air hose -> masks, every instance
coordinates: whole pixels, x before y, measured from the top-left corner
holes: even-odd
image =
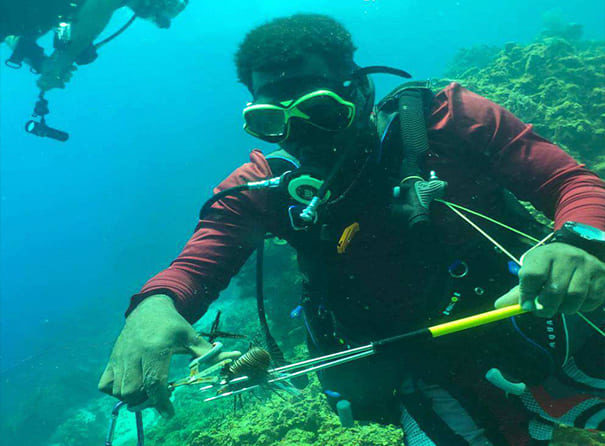
[[[206,201],[202,207],[199,214],[200,221],[204,218],[212,206],[218,201],[227,196],[233,195],[237,195],[242,192],[252,190],[275,188],[279,187],[282,182],[283,175],[280,177],[276,177],[268,179],[246,183],[226,189],[215,194]]]
[[[129,28],[136,19],[137,18],[137,14],[136,13],[132,15],[132,16],[124,25],[115,32],[106,38],[97,43],[94,44],[95,49],[98,49],[113,40],[120,35]]]
[[[341,156],[337,160],[326,179],[321,186],[316,194],[309,203],[305,209],[301,212],[300,217],[302,220],[308,223],[314,223],[317,219],[317,209],[328,191],[334,179],[342,167],[347,157],[347,152],[343,152]]]
[[[281,350],[271,333],[266,319],[266,315],[264,303],[264,286],[263,274],[264,252],[264,237],[257,247],[256,286],[257,309],[260,323],[270,352],[277,365],[281,365],[285,364],[285,359]],[[211,207],[218,201],[227,196],[237,195],[245,191],[262,189],[275,188],[281,185],[283,176],[259,181],[247,183],[226,189],[217,193],[205,202],[200,211],[199,217],[202,221],[208,213]]]
[[[209,199],[205,202],[200,211],[199,215],[200,221],[204,218],[213,204],[225,197],[232,195],[236,195],[244,191],[251,190],[247,183],[246,184],[240,185],[221,191],[214,195]]]
[[[428,150],[429,146],[424,115],[424,106],[423,102],[422,91],[418,89],[406,89],[401,94],[399,98],[399,118],[404,150],[405,150],[400,170],[400,177],[405,178],[411,176],[421,176],[421,170],[419,166],[421,158]]]
[[[256,292],[258,316],[268,348],[273,360],[277,366],[281,366],[286,363],[283,353],[271,333],[266,318],[266,313],[264,303],[264,282],[263,278],[264,252],[264,238],[257,248],[256,253],[257,251],[256,282]]]
[[[398,216],[404,226],[410,231],[415,231],[417,240],[423,239],[430,222],[429,208],[432,201],[443,197],[447,183],[441,180],[432,171],[429,179],[425,180],[422,175],[421,162],[429,147],[425,118],[424,95],[427,88],[414,86],[402,90],[398,97],[398,106],[400,130],[403,146],[403,154],[399,173],[401,180],[400,184],[394,188],[393,195],[396,200],[393,208],[394,214]]]
[[[115,32],[106,38],[96,43],[92,43],[85,49],[80,53],[75,61],[79,65],[87,65],[95,61],[98,57],[97,50],[103,46],[110,42],[127,30],[137,18],[136,12],[126,23]]]

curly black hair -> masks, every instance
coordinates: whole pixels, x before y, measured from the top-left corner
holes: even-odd
[[[352,41],[351,35],[339,22],[328,16],[317,14],[298,14],[287,17],[278,18],[255,28],[248,33],[240,45],[235,57],[239,81],[251,89],[252,71],[277,69],[299,60],[307,54],[312,53],[325,57],[336,71],[350,70],[353,65],[353,55],[356,49]]]

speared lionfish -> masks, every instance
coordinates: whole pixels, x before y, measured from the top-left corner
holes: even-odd
[[[266,349],[250,344],[249,350],[237,359],[223,367],[221,371],[221,381],[223,385],[216,393],[221,394],[227,393],[253,384],[268,388],[280,397],[282,396],[276,391],[281,390],[297,395],[301,395],[293,386],[283,383],[268,384],[268,380],[273,376],[269,373],[270,367],[273,362],[272,356]],[[218,338],[239,339],[247,339],[248,337],[244,335],[222,331],[219,330],[221,311],[219,310],[212,324],[209,332],[199,332],[200,335],[208,338],[209,342],[212,342]],[[238,400],[241,408],[243,406],[242,394],[234,395],[234,411],[236,411]],[[242,379],[240,384],[238,378],[245,378],[245,381]]]

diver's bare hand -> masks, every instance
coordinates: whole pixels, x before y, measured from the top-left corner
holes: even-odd
[[[177,311],[171,298],[165,295],[155,295],[147,298],[136,307],[126,320],[125,325],[115,344],[107,366],[98,384],[99,390],[134,406],[147,402],[158,410],[162,416],[172,416],[174,412],[167,383],[170,361],[173,354],[189,354],[196,357],[204,354],[211,349],[212,345],[199,336],[193,328]],[[239,356],[239,352],[228,352],[217,356],[216,361]]]
[[[542,317],[551,317],[557,313],[573,314],[579,311],[591,312],[603,304],[605,299],[605,264],[595,257],[581,249],[564,243],[554,243],[539,247],[527,253],[524,259],[522,268],[519,272],[520,284],[496,301],[496,308],[519,303],[526,309],[535,310],[535,314]]]
[[[55,51],[52,56],[49,57],[43,62],[40,77],[37,82],[37,85],[41,90],[46,91],[57,88],[65,88],[66,83],[70,80],[74,72],[77,68],[75,64],[70,60],[60,51]]]

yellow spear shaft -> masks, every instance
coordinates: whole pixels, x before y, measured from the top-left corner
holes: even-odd
[[[518,304],[477,314],[467,317],[429,327],[424,328],[392,337],[372,342],[373,347],[380,348],[398,341],[408,340],[418,338],[435,338],[480,326],[521,314],[526,313]]]
[[[525,313],[526,313],[519,304],[513,305],[463,318],[456,320],[436,325],[428,328],[433,338],[439,337],[483,325],[500,320]]]

